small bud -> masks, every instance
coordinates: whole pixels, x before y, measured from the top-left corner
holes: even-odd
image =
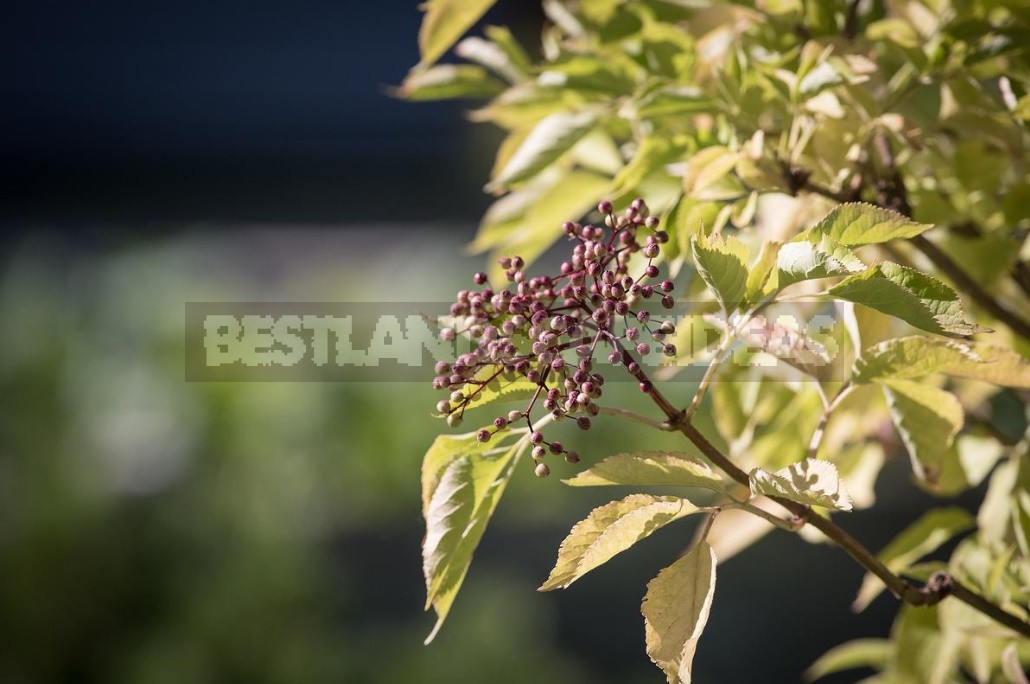
[[[670,280],[663,280],[660,286],[662,291],[667,293],[672,291],[674,288],[674,283]]]
[[[490,440],[491,434],[489,430],[485,429],[482,429],[477,432],[476,436],[478,441],[482,443],[488,442]]]
[[[669,234],[665,231],[655,231],[655,238],[659,244],[663,244],[667,243],[669,239]]]
[[[646,393],[650,393],[654,387],[650,381],[644,381],[639,384],[639,388],[641,392]]]
[[[498,429],[501,429],[507,426],[507,420],[502,416],[498,416],[500,417],[495,418],[493,422],[494,426]]]
[[[672,344],[667,344],[663,349],[664,354],[669,357],[675,357],[677,352],[676,346]]]
[[[610,214],[613,210],[613,206],[611,202],[607,200],[603,200],[598,204],[597,208],[600,214]]]
[[[666,309],[672,309],[675,304],[674,298],[670,295],[664,295],[661,300],[662,306]]]
[[[450,397],[450,401],[456,403],[460,403],[465,399],[463,392],[455,390],[451,393]]]
[[[637,319],[640,323],[645,324],[650,320],[650,314],[647,310],[643,310],[637,313]]]
[[[461,425],[463,419],[461,415],[457,413],[451,413],[447,418],[447,423],[450,428],[455,428]]]
[[[436,408],[439,413],[449,413],[451,409],[450,404],[447,400],[442,400],[438,402]]]
[[[637,352],[642,356],[645,356],[650,353],[651,349],[647,343],[639,343],[636,348]]]
[[[482,272],[478,272],[473,275],[473,282],[478,285],[484,285],[487,281],[487,275]]]
[[[539,460],[545,457],[547,453],[547,449],[542,446],[535,446],[532,451],[532,456],[534,460]]]
[[[654,229],[657,228],[660,222],[657,216],[649,216],[645,222],[645,226],[650,229]]]
[[[659,329],[663,334],[674,334],[676,329],[674,324],[670,321],[663,321]]]
[[[535,431],[530,434],[530,443],[538,444],[543,441],[543,435],[539,431]]]
[[[519,420],[523,417],[522,413],[516,410],[513,410],[508,413],[507,419],[509,423],[513,423]]]
[[[555,441],[550,444],[549,447],[551,453],[558,454],[563,451],[562,443]]]
[[[534,471],[536,476],[540,478],[546,478],[550,473],[550,468],[544,463],[538,463],[536,466]]]
[[[591,426],[591,422],[589,418],[585,417],[577,418],[577,426],[582,430],[589,430]]]
[[[659,268],[655,265],[651,264],[646,267],[645,272],[646,276],[650,278],[656,277],[659,273]]]
[[[569,451],[565,456],[566,461],[571,464],[575,464],[580,462],[580,455],[574,451]]]
[[[656,244],[650,244],[643,247],[643,252],[644,256],[650,259],[656,258],[659,254],[660,250],[659,246]]]

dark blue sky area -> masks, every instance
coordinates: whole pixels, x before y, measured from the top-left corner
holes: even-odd
[[[3,178],[11,189],[0,208],[5,218],[103,219],[107,218],[337,220],[348,213],[342,196],[374,194],[384,184],[417,182],[428,171],[432,194],[477,191],[490,160],[469,157],[470,135],[489,151],[489,133],[474,130],[462,119],[462,103],[410,104],[386,97],[384,87],[398,83],[417,58],[416,37],[421,17],[413,0],[286,2],[277,3],[183,0],[174,3],[113,1],[68,1],[21,3],[5,10],[0,77],[0,148]],[[523,26],[532,40],[539,20],[521,3],[501,3],[487,20]]]

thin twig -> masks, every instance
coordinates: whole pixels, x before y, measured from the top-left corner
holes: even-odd
[[[622,418],[635,422],[640,423],[659,430],[670,431],[671,429],[668,423],[655,420],[637,413],[615,407],[599,406],[599,413]]]
[[[858,25],[858,11],[860,0],[851,0],[848,7],[842,34],[846,40],[851,41],[856,37]]]
[[[734,509],[743,510],[764,519],[777,527],[786,531],[794,532],[800,529],[801,525],[800,521],[785,520],[766,510],[746,502],[728,502],[720,505],[724,509]]]
[[[854,388],[849,379],[840,389],[834,399],[827,404],[824,408],[823,414],[810,442],[808,454],[809,458],[816,458],[824,436],[828,422],[832,413],[851,392]]]

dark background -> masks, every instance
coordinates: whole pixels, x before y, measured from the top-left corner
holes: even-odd
[[[378,2],[123,2],[106,0],[94,3],[59,2],[17,3],[5,11],[2,69],[4,104],[0,116],[5,218],[73,221],[291,221],[340,222],[369,219],[384,221],[449,217],[477,218],[486,202],[477,189],[489,166],[490,132],[474,131],[461,117],[462,105],[454,102],[413,105],[387,97],[387,87],[398,84],[417,59],[416,38],[421,17],[415,3],[393,0]],[[503,3],[486,19],[531,36],[541,24],[536,3]],[[471,136],[483,149],[467,145]]]
[[[428,386],[330,383],[196,384],[182,381],[182,314],[185,301],[364,301],[446,298],[481,261],[460,254],[488,200],[482,193],[498,133],[465,122],[462,103],[408,104],[386,96],[417,60],[415,2],[181,2],[31,2],[6,7],[0,44],[0,222],[5,230],[0,269],[0,593],[0,682],[451,682],[455,681],[658,682],[663,678],[645,657],[639,604],[646,582],[688,544],[693,522],[654,537],[564,593],[535,594],[568,527],[611,493],[570,491],[519,472],[436,645],[420,646],[433,621],[421,613],[417,463],[438,427],[427,415],[435,399]],[[895,604],[883,597],[860,617],[848,610],[862,572],[841,553],[777,533],[721,568],[713,613],[697,658],[697,682],[793,682],[820,653],[849,637],[886,635]],[[895,459],[880,480],[881,507],[845,521],[859,537],[878,549],[927,502],[908,481],[906,463]],[[541,23],[537,3],[503,2],[486,20],[509,25],[532,47]],[[611,424],[582,439],[585,454],[638,446],[639,434]]]

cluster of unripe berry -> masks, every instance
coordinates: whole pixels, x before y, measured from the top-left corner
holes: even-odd
[[[674,306],[672,281],[653,282],[660,273],[655,261],[668,237],[642,199],[637,199],[622,213],[616,215],[610,202],[601,202],[597,208],[604,217],[603,227],[566,221],[561,228],[575,245],[556,276],[526,276],[524,260],[517,256],[500,258],[509,286],[497,292],[489,287],[485,273],[475,273],[472,281],[483,289],[460,291],[449,311],[456,325],[440,330],[441,339],[450,340],[464,333],[477,345],[452,363],[438,362],[433,387],[451,393],[436,406],[452,428],[461,424],[465,410],[493,382],[527,381],[536,388],[526,408],[497,417],[491,426],[477,431],[478,441],[487,442],[497,432],[524,420],[528,423],[537,476],[545,477],[551,472],[544,459],[547,454],[562,454],[569,463],[579,462],[579,454],[533,430],[533,412],[539,405],[557,421],[572,419],[583,431],[591,428],[591,417],[598,415],[605,377],[595,368],[594,357],[600,346],[610,350],[606,359],[613,365],[624,365],[639,382],[641,391],[651,392],[651,385],[628,347],[641,356],[651,353],[652,345],[641,338],[644,333],[669,357],[677,355],[675,347],[664,340],[676,330],[669,321],[655,326],[644,303],[657,299],[666,310]],[[630,256],[639,251],[646,261],[641,274],[635,277],[629,273]]]

